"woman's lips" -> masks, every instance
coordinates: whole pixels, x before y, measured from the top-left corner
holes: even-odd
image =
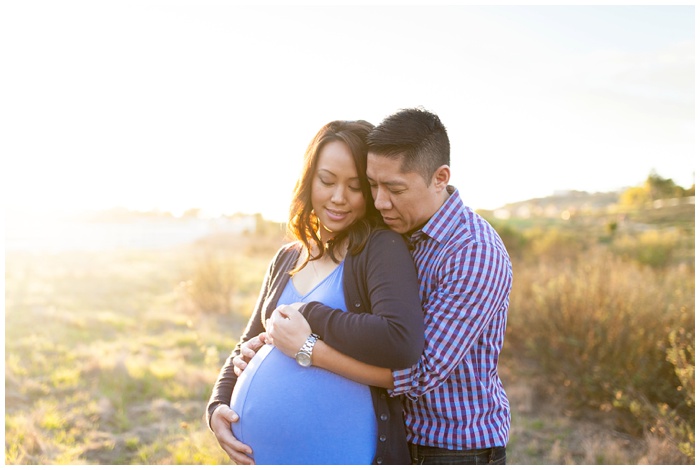
[[[335,221],[339,221],[343,219],[347,216],[348,212],[344,211],[339,211],[326,208],[326,212],[328,216],[330,219]]]

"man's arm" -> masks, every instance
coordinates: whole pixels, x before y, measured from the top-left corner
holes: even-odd
[[[393,375],[390,369],[378,367],[363,363],[339,352],[328,345],[323,340],[318,340],[313,350],[312,359],[313,365],[330,371],[356,382],[368,385],[389,389],[393,388]]]
[[[492,245],[475,243],[461,248],[445,258],[438,271],[439,281],[424,304],[426,315],[426,346],[418,363],[411,368],[393,371],[394,385],[391,395],[403,394],[413,399],[426,393],[443,383],[463,360],[476,341],[483,336],[487,328],[494,329],[492,333],[501,336],[493,340],[502,342],[502,331],[498,327],[505,327],[505,316],[512,279],[512,271],[510,261],[504,253]],[[502,313],[502,318],[493,319]]]

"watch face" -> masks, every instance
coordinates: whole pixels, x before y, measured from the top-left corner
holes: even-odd
[[[304,367],[309,367],[311,364],[311,358],[309,354],[307,353],[299,352],[295,357],[298,364]]]

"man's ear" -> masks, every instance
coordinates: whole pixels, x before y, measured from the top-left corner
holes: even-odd
[[[433,176],[433,182],[437,191],[440,192],[446,189],[449,183],[450,178],[451,174],[451,168],[447,165],[441,165],[435,172]]]

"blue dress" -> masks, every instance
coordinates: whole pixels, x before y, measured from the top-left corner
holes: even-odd
[[[237,439],[254,449],[252,457],[258,465],[281,464],[331,464],[362,465],[371,464],[376,450],[377,427],[371,394],[368,386],[357,383],[333,373],[313,366],[304,368],[272,346],[265,345],[258,352],[236,382],[231,401],[231,407],[240,417],[239,422],[231,425]],[[317,300],[331,307],[346,310],[342,281],[343,262],[330,275],[303,297],[289,280],[277,305]]]

